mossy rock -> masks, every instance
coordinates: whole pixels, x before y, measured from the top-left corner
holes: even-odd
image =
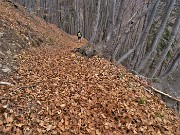
[[[80,48],[74,48],[73,51],[77,53],[80,53],[82,55],[90,58],[99,54],[96,49],[95,49],[93,44],[87,43],[89,44],[87,44]]]

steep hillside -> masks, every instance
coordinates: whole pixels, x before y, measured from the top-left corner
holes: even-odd
[[[54,135],[58,134],[69,135],[75,134],[80,135],[86,134],[99,135],[120,135],[137,134],[180,135],[180,122],[179,117],[172,110],[167,108],[163,102],[149,89],[147,82],[140,79],[127,71],[122,67],[117,68],[106,60],[97,57],[89,58],[84,57],[71,51],[71,49],[87,42],[84,38],[82,43],[77,43],[75,36],[71,36],[59,30],[56,26],[48,24],[35,16],[31,16],[18,6],[8,2],[0,2],[0,16],[1,44],[0,48],[2,55],[1,64],[4,70],[6,65],[11,71],[14,65],[16,65],[17,72],[12,76],[8,78],[1,78],[0,81],[9,82],[14,85],[0,85],[0,134],[4,135],[13,134],[22,134],[29,135],[33,134],[42,135]],[[3,76],[7,73],[2,70]],[[17,62],[18,64],[13,64]]]
[[[28,14],[21,6],[17,4],[13,4],[13,3],[9,1],[10,2],[0,2],[0,80],[8,75],[12,74],[17,68],[16,61],[16,54],[21,50],[27,48],[31,46],[49,45],[59,45],[63,48],[64,44],[66,44],[66,48],[68,46],[77,46],[76,40],[75,37],[69,35],[64,32],[59,30],[55,25],[47,24],[46,22],[39,18],[35,16]],[[83,42],[87,42],[84,39]],[[7,1],[9,0],[4,0]]]

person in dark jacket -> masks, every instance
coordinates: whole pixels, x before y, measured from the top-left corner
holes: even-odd
[[[77,33],[78,41],[79,42],[81,42],[81,39],[82,35],[80,31]]]

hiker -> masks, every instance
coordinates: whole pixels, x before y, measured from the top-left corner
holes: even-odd
[[[81,38],[82,36],[80,30],[77,34],[78,40],[78,42],[81,42]]]

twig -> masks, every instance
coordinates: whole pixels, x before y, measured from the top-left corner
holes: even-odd
[[[178,102],[180,102],[180,99],[175,98],[171,96],[170,95],[156,89],[151,86],[150,87],[151,89],[156,92],[168,97]]]
[[[36,87],[36,85],[31,85],[29,86],[22,86],[17,88],[17,90],[23,89]]]
[[[137,81],[146,87],[147,87],[154,91],[155,92],[156,92],[165,96],[176,101],[180,103],[180,99],[175,98],[171,96],[168,94],[156,89],[153,87],[142,82],[136,79]]]
[[[14,85],[8,82],[0,82],[0,85],[5,85],[14,86]]]

